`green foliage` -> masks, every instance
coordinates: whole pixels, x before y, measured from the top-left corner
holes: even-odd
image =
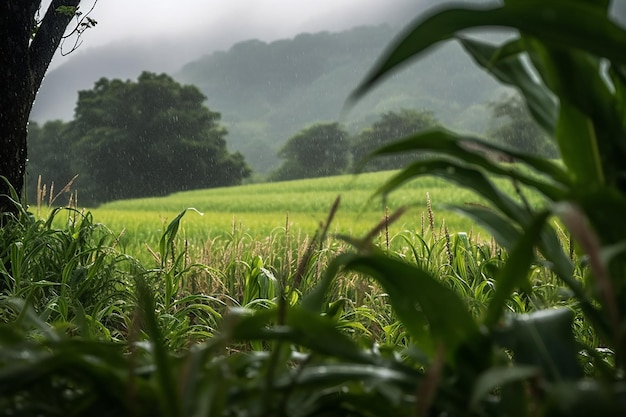
[[[111,245],[104,251],[108,261],[89,264],[102,288],[118,291],[119,297],[100,297],[76,300],[78,293],[68,290],[52,304],[78,306],[66,315],[50,314],[32,302],[37,299],[6,292],[0,296],[0,402],[3,410],[19,414],[45,413],[52,416],[86,411],[94,415],[192,415],[210,409],[219,415],[280,413],[314,415],[323,410],[376,410],[374,415],[384,415],[390,410],[406,415],[415,397],[411,393],[423,374],[391,353],[409,338],[386,302],[388,295],[371,283],[365,286],[362,275],[344,271],[334,276],[335,267],[343,258],[331,261],[348,247],[322,243],[308,258],[302,254],[318,244],[296,241],[285,231],[266,248],[236,233],[224,242],[222,254],[215,243],[210,256],[230,261],[231,266],[197,264],[182,247],[181,222],[186,212],[181,212],[165,229],[158,248],[156,268],[145,269]],[[41,264],[61,257],[69,266],[76,254],[52,243],[56,235],[77,234],[71,222],[58,229],[48,229],[60,215],[78,213],[65,209],[55,211],[53,218],[39,222],[18,218],[1,230],[6,241],[29,241],[40,250],[35,256]],[[116,238],[101,226],[93,226],[90,215],[75,217],[82,237],[81,252],[92,253],[103,251],[101,240],[114,243]],[[322,279],[325,270],[329,271],[333,293],[326,296],[316,312],[298,306],[298,300]],[[29,293],[37,292],[40,269],[29,268],[22,271],[22,287]],[[438,242],[425,241],[429,259],[417,253],[416,261],[429,263],[435,270],[446,254],[435,255]],[[357,270],[369,264],[367,258],[347,254],[352,260],[349,266]],[[8,258],[2,258],[8,267],[4,276],[11,281],[19,264]],[[465,322],[448,321],[451,331],[441,336],[454,338]],[[402,267],[397,262],[382,257],[375,261],[393,269]],[[456,299],[452,291],[433,282],[438,293]],[[281,301],[282,288],[289,288],[295,296]],[[395,280],[387,284],[406,286],[417,285],[411,281]],[[91,315],[103,304],[109,306],[107,314]],[[370,348],[375,339],[381,344],[380,351]],[[246,306],[250,309],[228,309],[228,305]],[[404,241],[418,246],[408,235]],[[412,304],[406,307],[421,316]]]
[[[378,171],[399,169],[420,155],[411,154],[403,155],[394,155],[370,160],[364,164],[364,160],[372,150],[399,139],[424,130],[435,127],[438,123],[432,112],[404,109],[397,111],[391,111],[383,114],[372,126],[361,131],[353,140],[351,149],[354,162],[360,171],[362,166],[363,171]]]
[[[504,262],[502,252],[491,244],[477,243],[468,235],[440,233],[434,229],[418,232],[405,231],[388,238],[392,252],[383,253],[364,240],[357,253],[344,244],[303,238],[294,230],[281,230],[261,242],[238,230],[208,246],[203,258],[194,258],[181,234],[183,218],[191,220],[186,209],[163,228],[153,267],[146,269],[110,244],[104,253],[116,268],[106,268],[107,262],[89,264],[101,286],[119,292],[118,303],[106,298],[109,313],[91,316],[102,297],[75,302],[76,293],[68,290],[55,303],[83,306],[69,315],[46,314],[30,300],[5,293],[0,296],[0,405],[12,413],[59,415],[86,411],[94,415],[191,415],[211,413],[219,415],[318,415],[322,412],[380,416],[411,415],[424,387],[441,380],[432,408],[458,411],[481,410],[492,402],[491,391],[538,377],[538,371],[530,365],[520,365],[505,374],[502,367],[479,373],[494,354],[475,319],[481,317],[494,293],[493,278]],[[73,210],[62,209],[47,221],[17,219],[1,230],[6,241],[23,241],[23,233],[41,249],[37,256],[43,266],[47,259],[63,258],[69,266],[76,254],[49,242],[52,235],[77,234],[72,223],[63,222],[60,229],[41,227]],[[533,338],[515,339],[517,326],[532,334],[527,321],[514,321],[500,329],[499,339],[532,365],[542,357],[531,356],[537,346]],[[115,243],[120,239],[100,226],[94,227],[89,214],[75,217],[83,236],[81,252],[96,253],[103,250],[100,241]],[[24,269],[22,284],[34,293],[41,269]],[[533,311],[526,298],[519,297],[507,302],[507,308],[521,312]],[[534,289],[556,284],[553,276],[528,277]],[[535,302],[550,302],[559,288],[536,294]],[[431,366],[442,366],[442,376],[423,371]],[[463,363],[461,375],[453,363]],[[469,339],[476,344],[462,349]],[[4,257],[8,265],[20,265]],[[364,277],[371,274],[379,283]]]
[[[83,324],[71,330],[89,336],[99,335],[106,339],[120,337],[114,324],[118,321],[113,317],[117,309],[132,302],[127,293],[117,286],[115,275],[119,264],[125,262],[125,258],[110,248],[114,237],[103,225],[95,224],[89,214],[85,215],[67,209],[66,230],[54,229],[53,224],[56,217],[64,215],[58,208],[52,212],[46,221],[33,219],[25,215],[21,222],[11,222],[3,228],[0,258],[0,290],[4,297],[25,299],[36,314],[50,321],[75,322]],[[112,326],[107,328],[104,323]]]
[[[327,123],[325,124],[316,124],[305,129],[289,139],[289,140],[280,151],[278,155],[285,160],[283,164],[272,176],[275,180],[285,180],[305,178],[323,177],[341,174],[347,167],[349,162],[348,135],[338,123]]]
[[[469,53],[497,78],[518,88],[535,120],[556,140],[563,162],[557,162],[442,129],[428,130],[379,149],[372,156],[417,151],[430,155],[407,166],[378,189],[384,196],[415,178],[432,174],[474,190],[489,204],[456,207],[492,232],[499,244],[474,243],[467,235],[436,231],[428,200],[428,230],[385,238],[386,246],[374,242],[403,211],[391,214],[362,238],[342,237],[351,244],[338,247],[313,273],[315,260],[323,260],[325,237],[337,209],[335,204],[321,230],[299,253],[299,261],[294,263],[290,236],[285,226],[283,264],[272,271],[271,262],[253,249],[245,262],[233,261],[234,279],[224,273],[221,285],[237,289],[237,293],[210,295],[197,291],[193,271],[211,272],[208,265],[193,264],[176,245],[183,211],[165,229],[155,256],[158,267],[148,270],[129,260],[122,285],[105,278],[104,284],[133,295],[132,308],[116,310],[126,331],[118,343],[66,330],[92,324],[81,311],[91,311],[92,298],[86,298],[73,316],[42,315],[38,303],[3,293],[0,299],[0,405],[11,414],[76,414],[278,416],[352,415],[357,416],[532,416],[617,416],[626,414],[624,374],[626,346],[624,308],[625,228],[620,220],[626,207],[619,148],[626,132],[623,122],[621,50],[613,49],[626,44],[626,33],[607,20],[607,2],[553,0],[549,2],[511,0],[481,9],[450,5],[414,22],[355,94],[363,93],[392,68],[463,29],[497,24],[519,29],[519,36],[499,46],[463,39]],[[84,252],[98,260],[103,241],[89,238],[79,253],[49,244],[49,231],[19,207],[20,216],[7,216],[0,232],[11,248],[2,257],[6,288],[23,281],[34,295],[39,285],[25,266],[24,236],[55,253],[64,252],[67,266]],[[70,224],[71,236],[98,237],[88,220],[83,235]],[[242,251],[243,242],[234,229],[226,247]],[[525,198],[530,188],[546,201],[538,207]],[[511,167],[492,160],[495,153],[519,161]],[[583,74],[593,88],[583,88],[574,75]],[[507,192],[495,175],[513,183],[513,192]],[[527,54],[540,78],[521,62]],[[564,250],[563,240],[578,243],[569,254]],[[390,250],[393,240],[404,242],[402,250]],[[72,301],[78,294],[68,290],[63,299]]]
[[[60,158],[58,148],[53,152],[48,152],[56,145],[63,145],[64,156],[58,163],[61,170],[51,174],[51,178],[44,177],[44,182],[63,177],[68,172],[80,174],[77,184],[83,203],[93,204],[114,199],[168,194],[175,191],[237,184],[251,173],[240,153],[228,153],[224,137],[227,131],[219,125],[219,114],[211,111],[203,105],[205,98],[194,86],[182,86],[165,74],[159,75],[144,72],[136,82],[102,79],[96,83],[93,89],[80,92],[74,120],[67,127],[58,122],[44,125],[42,132],[35,125],[32,131],[34,152],[31,173],[35,176],[41,173],[35,171],[39,166],[52,171],[51,158]]]
[[[624,150],[623,56],[620,52],[626,45],[626,32],[608,17],[608,2],[571,1],[529,2],[510,0],[501,5],[478,9],[460,6],[441,9],[414,22],[389,50],[354,94],[359,97],[400,64],[421,54],[438,42],[456,37],[478,64],[499,80],[517,89],[533,117],[557,145],[563,165],[450,132],[436,131],[412,136],[399,143],[378,150],[374,155],[386,155],[398,152],[436,150],[445,154],[445,158],[411,164],[379,191],[385,193],[420,175],[438,175],[473,189],[490,201],[492,208],[471,209],[459,208],[489,229],[510,252],[506,264],[496,278],[495,292],[483,322],[492,335],[493,342],[512,351],[515,366],[533,366],[543,371],[540,384],[530,383],[541,397],[530,396],[519,383],[500,387],[499,406],[503,412],[512,404],[519,405],[513,415],[529,415],[531,407],[548,415],[583,415],[593,409],[594,415],[615,415],[625,412],[624,403],[616,398],[623,389],[620,375],[624,372],[626,341],[622,330],[626,321],[623,304],[625,259],[621,254],[626,234],[618,213],[626,207],[623,164]],[[530,270],[545,260],[575,298],[580,312],[598,337],[592,345],[580,344],[572,336],[573,317],[569,311],[547,310],[524,316],[505,316],[503,307],[516,291],[533,294],[527,279]],[[561,247],[549,217],[557,215],[591,261],[585,282],[575,276],[572,263]],[[524,190],[519,187],[520,202],[513,201],[484,177],[484,172],[491,172],[533,188],[543,194],[549,203],[547,210],[538,210],[523,199]],[[459,31],[494,25],[519,30],[519,36],[497,45],[462,37]],[[583,381],[578,352],[583,352],[596,367],[600,351],[610,347],[610,362],[597,367],[594,382]],[[514,169],[506,169],[484,157],[483,153],[503,155],[536,170],[537,176],[530,177]],[[530,369],[514,367],[508,371],[484,368],[478,382],[497,374],[501,381],[518,379]],[[457,374],[463,375],[466,361],[455,364]],[[468,348],[476,344],[466,340]],[[601,253],[615,255],[602,258]]]
[[[398,169],[413,159],[415,155],[392,156],[368,161],[363,168],[365,158],[371,150],[410,134],[436,126],[437,122],[431,112],[419,112],[415,110],[403,109],[397,111],[391,111],[384,114],[370,127],[363,129],[356,137],[348,138],[348,133],[337,123],[316,124],[305,129],[293,136],[283,147],[277,155],[285,160],[280,168],[269,177],[274,180],[287,180],[337,175],[346,171],[351,162],[358,171],[378,171]]]

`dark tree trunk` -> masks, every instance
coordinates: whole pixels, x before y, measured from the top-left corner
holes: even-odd
[[[21,198],[27,158],[27,128],[29,117],[36,95],[47,69],[67,27],[73,16],[57,12],[59,6],[78,6],[81,0],[53,0],[34,37],[35,19],[41,0],[0,0],[0,176],[5,177]],[[16,212],[16,208],[9,198],[9,187],[5,181],[0,181],[0,213]]]
[[[29,68],[29,44],[33,26],[30,22],[35,17],[31,2],[25,2],[10,0],[1,2],[0,13],[2,20],[0,27],[0,86],[0,175],[4,176],[15,189],[21,195],[26,160],[26,132],[28,117],[33,100],[32,85]],[[14,211],[16,207],[8,200],[9,188],[5,181],[0,181],[0,212]]]

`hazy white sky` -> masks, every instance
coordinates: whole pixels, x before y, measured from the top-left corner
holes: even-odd
[[[198,50],[208,54],[219,49],[223,50],[240,41],[255,38],[267,41],[292,37],[301,32],[335,31],[347,29],[360,25],[403,21],[415,16],[420,6],[443,0],[97,0],[90,16],[98,22],[97,26],[88,30],[82,35],[80,49],[63,58],[58,52],[49,69],[56,68],[87,49],[123,42],[136,42],[147,48],[151,44],[173,60],[182,61],[197,57]],[[82,0],[80,10],[86,13],[94,6],[95,0]],[[73,42],[70,38],[63,45],[62,50],[66,52],[72,49]],[[41,14],[45,12],[51,0],[43,0]]]
[[[413,3],[418,6],[424,0],[174,0],[99,0],[90,16],[98,21],[98,25],[84,34],[84,42],[93,47],[129,38],[140,39],[177,36],[182,34],[196,36],[207,33],[221,33],[231,37],[240,32],[242,40],[252,36],[267,40],[281,38],[305,31],[334,30],[346,28],[365,23],[377,23],[384,15],[398,13],[398,6]],[[89,11],[95,0],[84,0],[80,7],[82,11]]]

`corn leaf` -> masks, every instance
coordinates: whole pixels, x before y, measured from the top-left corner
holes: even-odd
[[[476,221],[479,225],[489,232],[495,238],[496,242],[507,250],[511,250],[522,234],[521,230],[513,225],[510,220],[504,217],[496,211],[487,207],[471,206],[453,206],[452,209],[469,217]]]
[[[506,324],[502,327],[497,336],[503,346],[512,350],[514,354],[515,362],[522,365],[536,366],[542,369],[544,377],[551,381],[580,379],[583,375],[578,358],[579,347],[572,332],[573,320],[573,312],[565,307],[560,309],[542,310],[526,315],[519,315],[511,316]]]
[[[514,290],[519,287],[530,287],[528,282],[529,268],[534,258],[534,247],[538,242],[541,235],[541,231],[544,227],[549,212],[542,212],[536,216],[533,220],[525,229],[524,233],[514,246],[505,265],[499,272],[496,278],[496,289],[493,297],[488,306],[484,321],[485,325],[489,328],[493,328],[498,322],[504,312],[505,305]]]
[[[472,28],[487,27],[505,27],[517,29],[525,35],[536,37],[552,45],[580,49],[601,57],[605,57],[617,63],[626,63],[626,57],[622,52],[626,47],[626,33],[606,16],[606,12],[600,8],[590,4],[565,0],[553,0],[549,2],[541,1],[511,2],[504,5],[490,8],[464,7],[457,6],[452,9],[437,10],[409,25],[404,34],[386,52],[370,73],[351,95],[349,100],[354,101],[361,97],[393,69],[422,53],[437,43],[451,38],[461,31]]]
[[[458,295],[430,274],[414,266],[378,253],[367,255],[357,255],[347,260],[346,269],[364,273],[374,278],[382,285],[389,297],[390,302],[396,313],[410,334],[418,339],[422,337],[424,332],[420,324],[416,322],[415,316],[424,314],[429,324],[429,329],[435,344],[443,343],[449,351],[454,351],[461,343],[469,343],[472,338],[478,334],[478,327],[465,305]]]
[[[519,54],[524,51],[519,40],[510,41],[499,48],[482,41],[461,37],[459,41],[466,51],[471,55],[475,62],[489,72],[500,81],[505,84],[517,88],[525,99],[528,109],[536,121],[547,133],[552,134],[556,128],[557,110],[557,103],[555,99],[549,92],[530,71],[529,66],[524,62]]]
[[[149,338],[154,355],[154,359],[156,367],[156,377],[160,393],[159,397],[163,410],[165,416],[174,416],[179,415],[180,405],[179,391],[177,390],[173,376],[173,370],[170,356],[161,331],[156,314],[156,303],[152,291],[147,283],[141,276],[136,279],[136,286],[138,305],[141,316],[145,324],[145,331]]]
[[[524,184],[534,188],[553,200],[558,200],[565,195],[566,187],[571,183],[568,174],[561,167],[549,160],[515,151],[474,137],[462,135],[443,129],[434,129],[415,134],[380,148],[370,154],[366,160],[379,156],[414,151],[430,151],[440,153],[460,159],[467,163],[480,167],[494,174],[512,178]],[[522,173],[511,166],[494,161],[496,156],[503,156],[516,159],[538,172],[547,175],[551,182],[541,180]]]
[[[317,353],[328,355],[353,361],[359,363],[371,363],[373,359],[358,347],[356,343],[338,330],[332,320],[312,313],[304,309],[298,308],[287,308],[284,316],[285,324],[276,326],[278,315],[278,308],[261,311],[252,311],[241,309],[233,310],[230,315],[224,337],[237,341],[268,341],[279,340],[288,341],[308,348]]]
[[[530,214],[511,198],[500,190],[481,172],[475,169],[469,168],[460,163],[451,160],[435,159],[431,160],[414,162],[394,176],[376,191],[376,195],[385,195],[398,188],[403,184],[420,176],[429,175],[437,176],[449,180],[474,191],[485,198],[512,220],[520,224],[525,224],[530,218]]]
[[[390,384],[399,385],[409,389],[416,389],[419,374],[416,372],[412,375],[388,367],[372,365],[336,363],[336,364],[329,363],[322,365],[305,367],[298,375],[295,382],[291,376],[283,378],[277,382],[277,386],[285,388],[297,382],[297,389],[320,388],[331,386],[348,381],[373,382],[384,384]]]
[[[557,138],[561,151],[562,159],[574,176],[574,181],[581,186],[588,187],[594,187],[601,186],[604,182],[604,176],[602,166],[599,155],[598,146],[593,124],[591,120],[573,106],[568,103],[561,103],[560,113],[556,133]]]
[[[482,374],[478,378],[471,396],[470,403],[470,407],[475,408],[483,398],[497,389],[501,389],[503,386],[514,382],[523,381],[540,375],[540,369],[533,366],[516,366],[510,367],[494,367],[490,368]]]

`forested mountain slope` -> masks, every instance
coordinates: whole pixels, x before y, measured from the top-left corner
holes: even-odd
[[[457,128],[482,133],[486,118],[483,104],[501,95],[498,85],[476,67],[456,44],[448,44],[433,52],[430,59],[415,63],[385,82],[371,95],[342,117],[342,109],[346,99],[396,33],[397,29],[386,25],[372,27],[361,27],[338,33],[301,34],[294,38],[267,43],[255,40],[238,43],[228,50],[214,53],[184,66],[175,76],[180,82],[196,84],[207,96],[209,108],[222,113],[224,123],[229,131],[229,143],[232,148],[242,151],[250,165],[257,171],[264,172],[276,165],[276,152],[287,139],[307,125],[317,121],[341,120],[349,130],[355,131],[371,123],[372,119],[383,112],[401,108],[412,108],[432,110],[438,118]]]

